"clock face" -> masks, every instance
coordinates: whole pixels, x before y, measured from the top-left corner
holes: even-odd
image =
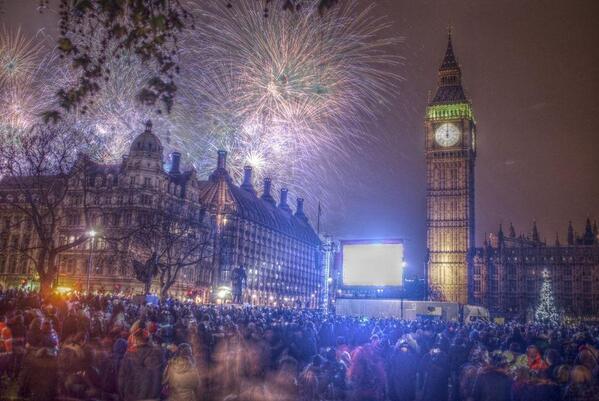
[[[458,127],[451,123],[444,123],[438,127],[435,132],[435,140],[440,146],[445,147],[450,147],[455,145],[459,142],[461,133]]]

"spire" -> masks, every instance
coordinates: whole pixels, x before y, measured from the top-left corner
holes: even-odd
[[[556,232],[555,242],[555,246],[557,247],[561,246],[559,238],[559,234]]]
[[[583,243],[586,245],[591,245],[593,244],[595,239],[595,234],[594,236],[593,231],[591,223],[589,218],[587,216],[585,227],[585,231],[583,237]]]
[[[516,235],[514,227],[512,223],[510,221],[509,233],[509,237],[512,238],[516,238]]]
[[[445,54],[440,70],[459,69],[459,66],[456,60],[453,49],[452,42],[451,29],[451,25],[448,28],[448,41],[446,50]]]
[[[533,221],[532,238],[533,241],[535,242],[539,242],[539,235],[536,223],[536,221]]]
[[[569,221],[567,237],[567,241],[568,245],[574,245],[574,232],[573,228],[572,223],[573,222]]]
[[[501,222],[499,226],[498,237],[498,242],[500,247],[503,245],[505,236],[503,230]]]
[[[461,70],[455,56],[452,42],[451,29],[448,32],[448,38],[446,51],[442,62],[438,72],[438,87],[434,97],[429,103],[431,105],[453,103],[461,103],[468,102],[461,84]]]

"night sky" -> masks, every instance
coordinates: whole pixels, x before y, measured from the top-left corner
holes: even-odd
[[[586,218],[599,219],[599,74],[599,2],[578,0],[564,1],[552,0],[445,0],[378,0],[376,14],[386,15],[391,25],[390,32],[405,39],[397,49],[404,60],[397,72],[404,78],[389,108],[381,110],[379,119],[367,123],[365,136],[373,138],[346,168],[347,176],[330,183],[347,195],[343,203],[325,210],[325,230],[340,238],[379,237],[398,237],[406,239],[407,261],[413,272],[421,272],[425,242],[425,178],[423,118],[429,92],[436,88],[436,73],[445,50],[447,26],[452,25],[454,51],[462,68],[464,87],[473,104],[478,130],[478,149],[476,173],[476,235],[478,245],[482,244],[485,232],[496,231],[500,221],[506,227],[512,221],[518,233],[530,234],[533,219],[537,221],[541,236],[553,244],[557,230],[564,243],[568,221],[572,220],[578,233],[582,230]],[[55,19],[49,12],[41,16],[35,11],[37,0],[5,0],[1,23],[13,27],[19,24],[29,34],[44,26],[55,31]]]

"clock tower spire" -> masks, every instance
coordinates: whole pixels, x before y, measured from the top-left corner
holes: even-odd
[[[427,190],[426,194],[427,212],[428,286],[438,300],[463,303],[468,303],[470,273],[471,269],[471,251],[474,247],[474,169],[476,152],[475,133],[475,123],[471,105],[464,92],[461,81],[462,77],[461,70],[454,53],[451,32],[449,32],[446,51],[438,73],[438,82],[436,91],[426,110],[425,125],[425,139],[427,174]]]

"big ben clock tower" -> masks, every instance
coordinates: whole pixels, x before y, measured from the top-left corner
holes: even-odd
[[[438,72],[438,84],[436,93],[428,105],[425,117],[427,181],[427,260],[429,295],[433,300],[467,303],[471,262],[469,250],[474,248],[474,172],[476,151],[475,146],[475,124],[470,102],[465,95],[461,83],[461,71],[453,52],[450,32],[445,57]]]

